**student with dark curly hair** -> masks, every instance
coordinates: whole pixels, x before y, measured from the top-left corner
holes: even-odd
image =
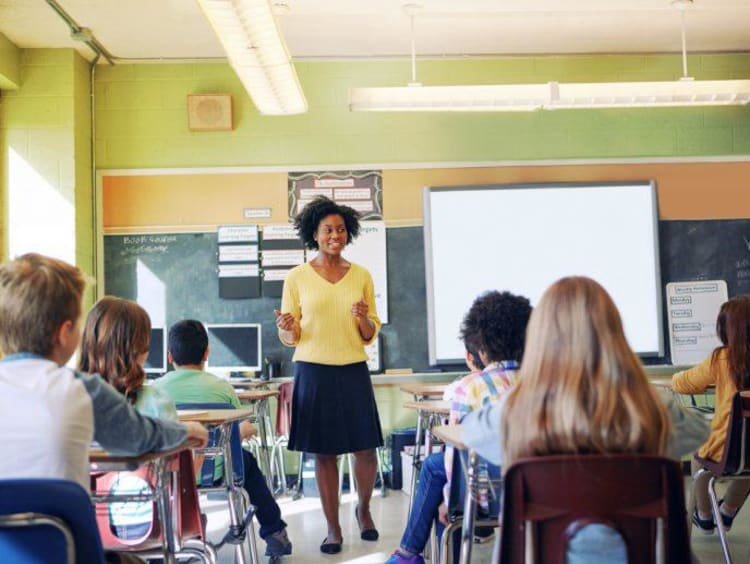
[[[295,217],[295,226],[304,245],[319,252],[314,259],[291,270],[284,283],[281,311],[276,310],[278,333],[283,344],[296,347],[293,358],[295,366],[289,449],[316,454],[316,477],[328,530],[320,549],[323,553],[334,554],[341,551],[342,535],[339,518],[337,454],[353,453],[358,502],[355,512],[363,540],[375,541],[380,537],[370,514],[370,501],[376,473],[376,448],[384,444],[364,347],[375,340],[381,324],[376,311],[372,278],[366,269],[345,259],[342,253],[347,244],[359,234],[359,219],[355,209],[339,205],[325,197],[317,197]]]
[[[529,299],[506,292],[489,291],[476,298],[463,320],[460,335],[468,352],[475,345],[485,369],[467,375],[451,388],[451,408],[449,414],[449,424],[458,423],[469,413],[500,400],[511,387],[518,364],[523,354],[526,327],[531,311]],[[433,521],[437,518],[436,526],[438,537],[442,534],[443,526],[447,524],[447,502],[450,488],[453,459],[453,448],[448,446],[444,452],[429,455],[424,461],[420,473],[419,484],[399,547],[388,560],[388,564],[409,563],[424,563],[422,553],[426,545]]]

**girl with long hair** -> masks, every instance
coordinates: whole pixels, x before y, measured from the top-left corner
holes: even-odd
[[[147,312],[135,302],[112,296],[105,296],[95,304],[88,314],[83,332],[78,368],[82,371],[96,373],[126,397],[141,414],[163,419],[178,420],[174,404],[166,394],[151,387],[144,386],[146,375],[143,367],[149,351],[151,323]]]
[[[701,392],[713,384],[716,388],[715,410],[708,439],[698,450],[698,456],[716,461],[721,459],[727,435],[732,399],[736,392],[750,388],[750,296],[744,295],[729,300],[722,305],[717,319],[716,332],[722,344],[714,350],[710,356],[691,369],[676,373],[672,380],[672,390],[682,394],[693,394]],[[693,523],[705,534],[711,534],[715,527],[708,495],[708,483],[713,474],[704,472],[693,484],[696,506],[692,516]],[[720,506],[720,511],[724,527],[727,531],[731,528],[733,520],[750,491],[750,480],[731,480]],[[702,466],[693,459],[691,473],[695,476]]]
[[[151,417],[178,421],[175,405],[167,394],[151,386],[144,386],[146,375],[143,365],[148,355],[150,339],[151,323],[147,312],[136,302],[106,295],[95,304],[88,314],[83,332],[78,367],[81,371],[98,374],[128,399],[138,412]],[[153,504],[148,501],[109,504],[109,520],[111,531],[120,538],[129,541],[145,538],[149,534],[153,520]],[[140,491],[146,493],[150,490],[148,483],[138,476],[127,472],[117,473],[111,487],[113,493],[131,493]]]
[[[462,439],[466,445],[491,462],[506,468],[521,458],[563,454],[597,454],[622,453],[679,456],[692,452],[707,436],[707,424],[698,415],[689,413],[671,396],[662,396],[649,382],[638,358],[628,345],[619,313],[611,297],[599,283],[587,277],[569,277],[558,280],[548,288],[531,314],[526,337],[526,345],[517,383],[505,400],[467,416],[462,423]],[[568,563],[627,562],[627,552],[623,540],[617,532],[603,524],[592,524],[583,528],[569,541],[567,555]]]

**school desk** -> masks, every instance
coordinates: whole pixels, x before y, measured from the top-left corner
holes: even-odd
[[[177,475],[177,458],[180,452],[196,447],[199,443],[194,439],[188,439],[181,445],[172,449],[135,456],[113,455],[100,448],[90,448],[89,453],[90,472],[94,473],[120,471],[133,471],[146,464],[150,464],[154,478],[151,493],[139,494],[117,494],[92,492],[92,501],[96,503],[135,502],[156,501],[158,518],[163,530],[161,554],[167,564],[175,563],[177,556],[188,556],[189,554],[182,551],[182,539],[179,537],[175,521],[177,514],[177,496],[171,496],[170,491],[179,491]]]
[[[250,419],[254,419],[254,415],[250,409],[195,409],[178,410],[178,417],[180,421],[185,422],[191,421],[200,423],[210,428],[215,427],[219,429],[219,436],[218,443],[214,446],[194,449],[194,453],[212,456],[223,455],[224,463],[224,489],[227,495],[231,527],[240,528],[246,510],[244,492],[236,486],[233,474],[232,452],[230,439],[232,424]],[[254,532],[251,521],[246,531],[252,563],[258,564],[258,558]],[[235,546],[235,562],[239,564],[245,564],[245,555],[242,543]]]
[[[237,395],[243,404],[248,404],[253,407],[256,418],[258,433],[261,469],[266,479],[269,489],[273,490],[273,485],[274,479],[270,462],[270,455],[269,450],[272,448],[275,441],[275,435],[270,415],[269,402],[269,398],[277,398],[280,394],[279,390],[248,390],[238,392]]]

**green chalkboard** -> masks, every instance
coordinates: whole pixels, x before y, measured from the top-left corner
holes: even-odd
[[[261,323],[263,356],[282,360],[282,375],[291,375],[291,357],[293,350],[282,345],[277,338],[273,310],[280,305],[280,298],[224,299],[219,297],[217,269],[217,238],[215,233],[132,235],[107,235],[104,239],[105,293],[136,300],[152,310],[151,302],[164,309],[167,326],[182,318],[193,318],[208,323]],[[423,240],[421,227],[387,229],[389,305],[390,323],[382,329],[381,352],[384,368],[400,367],[422,371],[428,368]]]

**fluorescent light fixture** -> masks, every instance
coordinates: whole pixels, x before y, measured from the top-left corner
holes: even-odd
[[[197,0],[214,29],[226,53],[230,63],[261,114],[270,115],[283,115],[303,113],[307,110],[307,104],[288,51],[276,23],[269,0]]]
[[[350,111],[522,111],[565,109],[618,108],[732,105],[750,104],[750,80],[717,80],[709,81],[680,80],[660,82],[583,83],[562,83],[552,82],[545,84],[428,86],[417,85],[402,87],[350,88]]]
[[[545,84],[530,84],[528,85],[477,85],[455,86],[432,86],[412,85],[404,87],[354,88],[350,89],[350,110],[355,111],[531,111],[540,109],[549,97],[549,87]]]

